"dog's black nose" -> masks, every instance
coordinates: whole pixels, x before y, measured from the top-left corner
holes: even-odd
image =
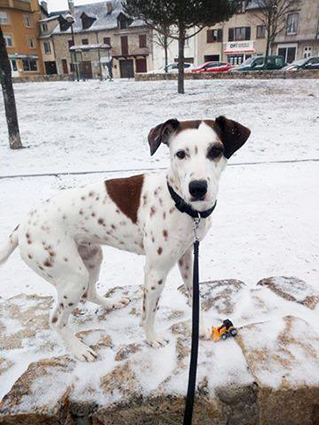
[[[195,200],[201,200],[205,195],[207,191],[207,181],[205,180],[194,180],[189,183],[189,191],[192,196]]]

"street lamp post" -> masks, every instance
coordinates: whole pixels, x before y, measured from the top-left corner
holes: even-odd
[[[70,24],[71,30],[71,34],[72,38],[73,46],[75,46],[75,41],[73,27],[75,21],[74,17],[70,14],[68,14],[65,18],[68,23]],[[76,51],[74,50],[73,55],[73,59],[75,60],[73,63],[74,68],[75,68],[75,72],[77,81],[79,81],[79,76],[77,64],[76,57]],[[72,60],[72,53],[70,50],[71,58]],[[73,71],[73,76],[74,74],[74,70]]]

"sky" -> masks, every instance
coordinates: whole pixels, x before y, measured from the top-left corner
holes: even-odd
[[[51,12],[59,10],[66,10],[68,7],[68,1],[66,0],[47,0],[49,12]],[[84,4],[93,3],[99,2],[99,0],[74,0],[74,4],[76,5],[80,5]]]

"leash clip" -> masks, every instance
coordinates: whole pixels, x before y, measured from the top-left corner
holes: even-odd
[[[200,223],[201,219],[199,213],[197,218],[196,216],[193,220],[194,222],[193,230],[194,228],[194,238],[195,242],[198,241],[199,241],[198,234],[198,230]]]

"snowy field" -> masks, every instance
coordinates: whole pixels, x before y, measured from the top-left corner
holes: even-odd
[[[0,198],[0,243],[10,233],[27,211],[59,190],[111,177],[127,175],[168,166],[168,150],[163,147],[150,159],[146,138],[151,127],[174,116],[179,119],[212,118],[222,114],[247,126],[253,131],[245,146],[232,157],[222,178],[213,228],[201,247],[201,280],[235,278],[253,286],[262,278],[277,275],[296,276],[318,287],[319,219],[319,114],[319,80],[231,81],[186,81],[186,95],[176,94],[176,82],[149,82],[117,81],[111,83],[95,81],[80,83],[69,82],[16,84],[15,88],[22,140],[27,149],[15,152],[8,149],[7,135],[2,99],[0,103],[0,177]],[[54,293],[50,285],[40,279],[20,261],[18,249],[0,270],[0,297],[8,298],[22,292],[30,294],[50,295]],[[144,258],[105,247],[105,259],[102,270],[100,288],[103,293],[112,286],[142,283]],[[168,279],[169,292],[165,287],[163,304],[173,298],[172,293],[181,282],[175,268]],[[79,174],[88,171],[103,171],[95,174]],[[34,174],[53,173],[47,177]]]

